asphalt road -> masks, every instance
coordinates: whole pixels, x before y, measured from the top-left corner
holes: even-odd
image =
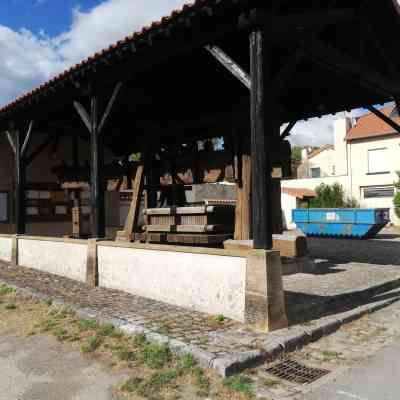
[[[117,398],[113,393],[112,387],[125,378],[121,375],[109,373],[103,369],[95,362],[81,356],[78,350],[74,350],[67,346],[57,343],[53,338],[45,336],[35,336],[26,338],[0,334],[0,400],[113,400]]]
[[[400,400],[400,341],[387,347],[372,357],[363,361],[363,363],[354,368],[347,370],[332,381],[326,381],[314,391],[302,395],[295,400],[303,400]]]

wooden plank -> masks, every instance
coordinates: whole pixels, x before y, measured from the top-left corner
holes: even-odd
[[[6,131],[6,135],[10,145],[14,153],[15,156],[16,154],[16,147],[14,141],[10,132],[8,131]]]
[[[22,147],[21,152],[21,156],[24,157],[25,152],[27,148],[28,147],[32,132],[34,122],[32,119],[29,124],[28,130],[23,144]]]
[[[249,89],[251,89],[251,79],[248,73],[247,73],[220,48],[214,45],[212,46],[209,45],[205,47],[208,52],[215,57],[215,59],[221,63],[228,71],[240,81]]]
[[[184,233],[197,233],[220,232],[233,232],[233,227],[225,225],[146,225],[146,232],[156,232],[177,233],[181,232]]]
[[[247,240],[251,238],[252,230],[251,205],[251,156],[248,154],[242,154],[241,157],[241,182],[237,186],[237,203],[235,213],[235,232],[234,236],[235,240]]]
[[[90,133],[92,128],[91,123],[91,119],[83,106],[79,102],[75,101],[74,100],[73,104],[76,110],[80,116],[82,120],[87,128]]]
[[[281,139],[283,140],[292,134],[291,133],[291,132],[295,125],[296,125],[297,121],[292,121],[287,125],[281,135]]]
[[[226,241],[232,238],[232,234],[169,234],[149,233],[149,242],[158,243],[180,244],[195,245],[220,245]]]
[[[136,171],[135,179],[133,185],[132,199],[128,215],[125,224],[124,231],[128,238],[136,231],[137,223],[139,215],[142,196],[143,187],[144,179],[144,165],[139,165]]]
[[[15,136],[15,146],[16,150],[15,159],[15,183],[15,212],[16,234],[23,235],[26,233],[26,223],[25,200],[25,193],[26,171],[26,167],[22,159],[21,152],[21,144],[22,140],[21,132],[17,130]]]
[[[118,95],[122,87],[122,82],[118,82],[114,89],[113,93],[108,103],[105,111],[103,115],[102,119],[98,128],[98,132],[101,133],[104,126],[107,121],[108,120],[113,108]]]

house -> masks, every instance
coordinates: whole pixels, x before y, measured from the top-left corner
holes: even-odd
[[[393,223],[400,224],[400,220],[394,212],[393,199],[396,192],[395,183],[398,178],[396,171],[400,171],[400,134],[374,114],[369,113],[355,120],[344,118],[335,121],[334,128],[334,146],[324,146],[320,149],[304,156],[304,160],[300,166],[298,174],[302,179],[282,181],[282,187],[289,188],[305,188],[313,190],[322,183],[331,184],[337,182],[342,185],[348,197],[354,199],[364,208],[371,208],[382,207],[391,209],[391,219]],[[385,116],[392,118],[395,122],[400,123],[400,119],[398,111],[394,105],[389,105],[380,110]],[[286,219],[291,212],[290,208],[284,209]]]

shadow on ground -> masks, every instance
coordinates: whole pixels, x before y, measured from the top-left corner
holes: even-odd
[[[351,310],[360,306],[379,301],[400,298],[400,278],[362,290],[356,290],[352,292],[331,296],[326,296],[289,291],[285,291],[286,308],[289,322],[290,325],[302,324],[328,316]]]

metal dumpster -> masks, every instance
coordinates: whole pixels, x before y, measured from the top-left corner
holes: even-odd
[[[360,238],[365,239],[374,237],[384,226],[390,222],[390,212],[388,208],[382,209],[382,208],[377,209],[296,209],[292,211],[292,217],[298,228],[302,230],[306,236],[329,237]]]

